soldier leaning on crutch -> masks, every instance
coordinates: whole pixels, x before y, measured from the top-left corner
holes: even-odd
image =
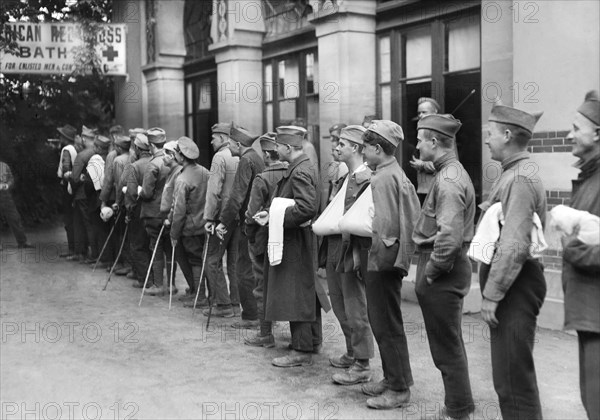
[[[180,155],[183,161],[183,167],[175,185],[172,210],[169,216],[171,228],[170,235],[172,247],[181,248],[185,257],[191,266],[195,291],[200,287],[204,245],[205,247],[205,234],[209,234],[204,229],[205,222],[204,212],[209,173],[207,169],[196,163],[195,159],[199,157],[199,150],[194,141],[186,137],[181,137],[177,142]]]

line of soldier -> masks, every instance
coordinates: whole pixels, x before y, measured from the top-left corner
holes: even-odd
[[[164,129],[130,130],[130,137],[114,132],[115,156],[110,170],[107,156],[103,182],[112,178],[115,193],[114,204],[108,190],[100,188],[99,199],[104,218],[124,207],[129,230],[130,262],[138,285],[147,267],[150,250],[157,248],[149,294],[164,294],[163,269],[169,266],[172,247],[188,285],[187,301],[199,286],[205,246],[207,283],[215,304],[213,315],[224,317],[242,316],[235,328],[258,328],[257,334],[244,340],[249,346],[274,347],[273,321],[289,321],[291,334],[290,353],[272,360],[274,367],[290,367],[312,365],[312,355],[322,350],[321,310],[332,307],[346,339],[346,353],[329,358],[331,365],[344,370],[331,377],[339,385],[361,384],[369,407],[386,410],[408,404],[413,380],[401,308],[401,287],[416,249],[418,256],[415,291],[422,311],[432,357],[441,374],[445,391],[443,418],[467,418],[475,410],[461,328],[463,300],[470,289],[472,267],[467,252],[475,231],[475,194],[472,181],[456,155],[456,135],[462,124],[451,115],[432,112],[419,115],[417,148],[421,156],[410,163],[417,168],[432,162],[435,174],[421,207],[416,191],[395,158],[396,149],[405,138],[401,127],[392,121],[375,119],[362,125],[336,125],[331,128],[334,161],[324,178],[327,188],[321,189],[318,168],[305,153],[306,129],[287,125],[259,137],[262,158],[252,146],[257,137],[233,123],[212,126],[212,145],[215,151],[210,171],[195,163],[200,150],[187,136],[167,143]],[[501,202],[504,220],[491,264],[479,268],[483,319],[495,330],[490,339],[493,379],[503,418],[543,418],[532,353],[538,315],[547,291],[542,265],[529,251],[535,214],[545,224],[546,194],[540,178],[525,169],[531,162],[526,149],[540,115],[497,104],[491,109],[487,142],[493,159],[502,163],[502,173],[481,208],[485,211],[493,204]],[[566,286],[567,326],[579,330],[582,398],[590,418],[596,418],[598,381],[598,348],[599,326],[597,281],[591,287],[585,276],[598,269],[597,248],[586,249],[571,236],[564,244],[569,253]],[[322,238],[317,259],[315,238],[310,225],[327,203],[341,193],[344,214],[350,211],[368,189],[372,194],[369,235],[360,236],[345,230]],[[598,94],[586,97],[569,136],[575,142],[574,153],[588,166],[580,185],[590,177],[598,185]],[[373,383],[369,360],[374,357],[374,336],[382,359],[383,379]],[[326,268],[330,302],[315,274],[317,266]],[[69,185],[77,187],[76,170],[82,151],[75,158]],[[597,189],[593,203],[586,209],[600,214]],[[101,155],[104,139],[97,135],[95,153]],[[576,268],[585,257],[587,274],[583,275]],[[228,285],[221,263],[226,252]],[[74,189],[76,211],[83,212]],[[89,171],[83,182],[95,182]],[[584,308],[578,308],[577,300],[585,300]]]

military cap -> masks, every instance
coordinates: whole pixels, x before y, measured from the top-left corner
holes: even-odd
[[[77,129],[69,124],[68,124],[64,126],[57,128],[57,131],[63,136],[72,142],[76,141],[75,140],[75,136],[77,135]]]
[[[173,140],[166,142],[163,148],[164,150],[168,150],[173,152],[177,152],[178,150],[178,145],[177,141]]]
[[[282,126],[276,128],[277,135],[276,138],[276,142],[282,144],[298,147],[302,146],[302,141],[304,138],[306,132],[303,128],[296,126]]]
[[[133,139],[135,139],[138,133],[139,134],[146,134],[146,130],[142,128],[136,128],[132,129],[129,129],[129,136]]]
[[[153,144],[158,144],[165,143],[166,141],[166,131],[159,127],[149,128],[146,134],[147,137],[149,142]]]
[[[141,133],[136,134],[136,135],[134,143],[137,148],[144,150],[149,150],[149,147],[150,148],[148,139],[146,135],[142,133]]]
[[[115,145],[119,146],[125,149],[127,149],[130,147],[131,139],[130,137],[122,134],[118,134],[114,136],[114,139]]]
[[[330,127],[329,130],[330,135],[334,137],[340,137],[340,131],[347,125],[343,123],[337,123]]]
[[[111,141],[108,137],[101,135],[97,135],[94,140],[94,145],[95,145],[102,148],[108,148],[110,145]]]
[[[396,147],[398,146],[399,142],[404,140],[404,134],[401,126],[394,122],[389,120],[373,120],[371,124],[367,130],[375,133],[379,135],[391,144]]]
[[[306,129],[307,128],[307,124],[305,119],[303,118],[297,118],[291,122],[291,125],[294,126],[301,127]]]
[[[430,114],[420,119],[417,126],[417,129],[427,129],[432,130],[453,138],[462,126],[460,120],[456,119],[450,114]]]
[[[535,126],[537,122],[543,113],[541,112],[531,114],[521,110],[503,105],[496,104],[492,108],[490,115],[488,119],[491,122],[496,122],[496,123],[513,125],[522,128],[532,134]]]
[[[122,126],[120,125],[116,125],[111,127],[110,126],[109,132],[111,135],[122,134],[124,133],[124,130]]]
[[[277,134],[274,132],[267,132],[259,137],[260,146],[263,151],[270,150],[276,150],[276,138]]]
[[[584,102],[577,110],[577,111],[595,124],[600,126],[600,107],[599,96],[598,91],[592,90],[587,93],[585,97]]]
[[[439,104],[435,99],[428,97],[420,97],[417,102],[419,106],[420,105],[423,103],[427,102],[431,103],[436,110],[436,112],[440,112],[441,110],[441,108]]]
[[[199,150],[197,146],[193,140],[187,137],[181,136],[177,141],[180,153],[187,158],[192,160],[198,158],[199,154]]]
[[[81,135],[86,137],[93,138],[97,135],[97,130],[95,129],[91,129],[83,125],[82,127],[82,131]]]
[[[243,127],[235,126],[231,127],[230,137],[233,141],[241,143],[244,147],[251,147],[255,139],[256,141],[257,136],[252,134]]]
[[[362,124],[371,123],[372,121],[377,119],[377,116],[375,115],[365,115],[363,119],[363,120]]]
[[[221,134],[225,134],[229,136],[231,132],[231,123],[216,123],[218,124],[214,124],[211,128],[213,134],[217,134],[217,133]]]
[[[363,139],[362,141],[362,136],[366,130],[362,125],[350,125],[343,128],[340,133],[340,138],[360,145],[364,144]]]

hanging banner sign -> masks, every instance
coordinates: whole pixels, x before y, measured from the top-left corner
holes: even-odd
[[[8,40],[14,41],[18,44],[17,55],[4,52],[0,52],[0,73],[69,74],[76,69],[75,60],[77,49],[81,49],[84,45],[82,38],[81,26],[73,23],[40,23],[10,22],[3,25],[2,29],[4,37]],[[100,61],[100,67],[102,72],[107,75],[126,75],[126,24],[102,24],[97,37],[96,53]]]

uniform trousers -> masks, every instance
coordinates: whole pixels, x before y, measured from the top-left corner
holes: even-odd
[[[503,419],[526,420],[542,419],[542,414],[533,356],[534,341],[538,315],[546,294],[546,284],[543,272],[543,267],[538,261],[528,260],[524,264],[519,274],[497,307],[495,315],[500,325],[490,330],[492,367],[494,387],[498,396]],[[479,269],[481,289],[483,292],[488,279],[490,266],[483,263]]]
[[[249,247],[248,238],[242,230],[240,225],[235,226],[238,234],[234,235],[238,238],[236,252],[236,277],[239,296],[242,309],[241,318],[244,320],[257,320],[258,316],[256,299],[253,294],[253,291],[256,286],[256,281],[253,272],[251,259],[249,253]]]
[[[73,195],[68,193],[67,188],[67,184],[65,184],[62,189],[62,205],[63,221],[67,237],[68,254],[75,254],[75,247],[74,224],[73,219],[74,215],[73,202]]]
[[[4,191],[0,193],[0,214],[5,218],[7,223],[11,229],[16,241],[18,245],[24,245],[27,241],[27,239],[23,227],[21,217],[17,209],[12,196],[10,192]]]
[[[136,206],[130,219],[128,233],[130,240],[130,251],[132,267],[134,272],[137,277],[138,281],[143,282],[147,272],[151,255],[149,249],[149,238],[140,216],[140,206]],[[151,271],[148,284],[153,284],[153,275]]]
[[[297,351],[306,352],[315,352],[322,344],[323,339],[322,332],[322,326],[321,307],[318,301],[318,297],[315,295],[316,316],[315,321],[309,322],[304,321],[300,322],[296,321],[290,321],[291,343],[293,349]]]
[[[100,252],[106,241],[109,231],[110,233],[111,222],[104,222],[100,216],[100,207],[92,207],[90,204],[88,217],[91,225],[91,230],[89,239],[91,250],[91,258],[96,259],[100,256]],[[108,243],[107,248],[102,255],[101,262],[108,262],[112,261],[112,249]]]
[[[462,334],[462,312],[464,296],[469,292],[471,281],[472,266],[466,254],[467,248],[465,246],[455,261],[452,270],[437,277],[430,286],[427,282],[425,274],[425,267],[430,258],[431,252],[420,252],[417,270],[415,290],[422,311],[430,349],[433,361],[442,374],[445,392],[445,405],[450,416],[458,418],[466,416],[474,410],[474,406],[468,370],[468,362]]]
[[[237,230],[232,227],[225,236],[222,242],[217,235],[210,235],[206,266],[206,275],[208,279],[210,291],[214,298],[216,304],[222,306],[232,305],[238,306],[240,302],[236,276],[236,254],[235,249],[238,238],[236,234]],[[227,273],[229,280],[229,291],[227,287],[227,282],[223,270],[223,257],[227,251]]]
[[[155,256],[152,265],[154,284],[158,287],[163,287],[165,265],[170,276],[172,260],[171,262],[172,246],[169,231],[166,227],[163,230],[163,219],[159,218],[144,218],[143,221],[149,240],[149,247],[150,257],[154,251]]]
[[[366,278],[366,291],[369,321],[380,352],[384,377],[387,381],[389,388],[395,391],[404,391],[414,384],[410,365],[408,349],[401,309],[401,296],[402,276],[396,271],[381,271],[379,272],[368,272]]]
[[[87,257],[90,237],[93,236],[91,227],[91,223],[89,219],[89,207],[87,198],[82,198],[78,199],[75,199],[73,203],[74,213],[73,223],[75,244],[75,253],[80,256]]]
[[[600,334],[594,332],[578,331],[579,351],[580,389],[582,402],[590,420],[596,420],[600,419],[600,406],[599,402],[600,388]]]
[[[265,270],[268,270],[268,262],[265,251],[258,254],[256,252],[250,244],[249,249],[249,254],[252,265],[252,269],[256,284],[255,288],[252,292],[255,299],[256,299],[257,313],[257,318],[260,322],[260,335],[262,336],[272,334],[272,321],[265,320],[265,306],[266,302],[264,298],[264,291],[265,285],[264,274]],[[265,268],[265,262],[267,265]]]

